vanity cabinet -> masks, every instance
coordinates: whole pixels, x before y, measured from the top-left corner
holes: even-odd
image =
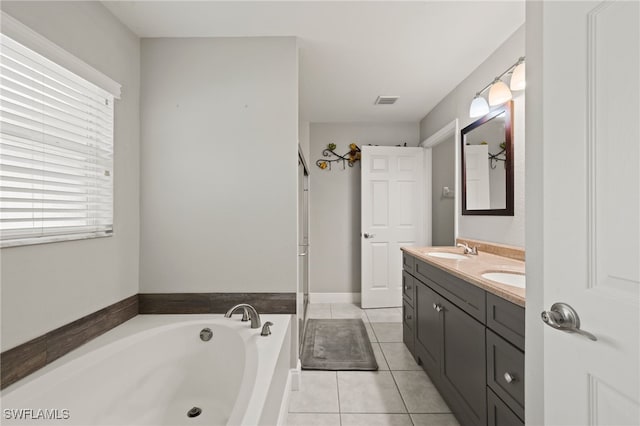
[[[411,282],[413,288],[412,299],[404,296],[405,315],[411,308],[413,333],[409,336],[405,335],[405,343],[417,361],[427,373],[462,425],[494,425],[521,424],[524,417],[524,309],[404,252],[404,265],[410,265],[412,269],[403,271],[403,283]]]

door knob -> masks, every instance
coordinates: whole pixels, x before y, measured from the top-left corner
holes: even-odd
[[[580,329],[580,322],[578,314],[570,305],[563,303],[554,303],[551,307],[549,311],[543,311],[541,314],[542,321],[549,326],[559,330],[582,335],[593,341],[597,341],[597,337],[586,331]]]
[[[369,239],[374,237],[375,236],[374,234],[364,233],[363,236],[365,239]]]
[[[433,307],[437,312],[441,312],[442,310],[442,306],[439,304],[434,303],[433,306]]]

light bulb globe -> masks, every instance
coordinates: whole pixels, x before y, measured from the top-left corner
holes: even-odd
[[[472,118],[480,117],[485,115],[489,113],[490,109],[486,99],[478,94],[473,99],[471,103],[470,108],[469,116]]]
[[[524,90],[526,86],[525,69],[525,64],[526,63],[522,62],[515,68],[512,74],[510,84],[510,89],[513,91],[517,91]]]
[[[488,100],[490,106],[494,106],[502,104],[512,99],[512,94],[508,86],[500,79],[496,79],[492,85],[489,91]]]

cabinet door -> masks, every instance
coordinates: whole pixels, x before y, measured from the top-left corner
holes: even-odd
[[[415,279],[415,304],[417,316],[416,327],[416,347],[415,349],[417,357],[431,377],[435,380],[440,374],[440,366],[442,342],[442,326],[440,313],[433,307],[441,305],[442,298],[436,293],[424,284]]]
[[[443,389],[447,400],[452,406],[453,411],[457,413],[462,424],[477,425],[486,425],[486,362],[485,339],[485,326],[448,301],[444,300],[442,303],[443,309],[440,313],[443,321],[443,344],[441,377]]]

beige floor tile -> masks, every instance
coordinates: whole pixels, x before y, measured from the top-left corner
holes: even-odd
[[[409,413],[450,413],[451,411],[427,375],[422,371],[392,371],[393,375]]]
[[[390,370],[423,370],[416,362],[404,343],[380,343],[381,348],[389,366]]]
[[[401,322],[394,322],[390,323],[380,322],[372,322],[371,325],[379,342],[403,342],[403,326]]]
[[[287,419],[287,426],[340,426],[340,415],[338,414],[302,413],[289,413]]]
[[[365,321],[365,327],[367,330],[368,336],[370,341],[373,342],[378,342],[377,337],[372,327],[371,323]]]
[[[390,372],[385,371],[373,372],[352,372],[338,371],[338,382],[340,406],[342,413],[406,413],[407,411]]]
[[[453,414],[411,414],[414,426],[460,426]]]
[[[388,323],[393,322],[402,323],[402,308],[382,308],[380,309],[369,309],[365,310],[368,318],[370,322],[383,322]]]
[[[336,373],[327,371],[303,371],[301,375],[301,386],[300,390],[291,392],[289,407],[289,412],[305,413],[338,413],[339,411]]]
[[[372,342],[372,347],[376,361],[378,364],[379,370],[377,371],[389,371],[389,367],[384,356],[379,344],[374,342]]]
[[[413,426],[411,419],[408,414],[346,414],[341,414],[342,426]]]
[[[324,319],[331,319],[331,304],[309,304],[307,310],[307,318]]]
[[[342,319],[361,318],[365,323],[369,321],[364,311],[358,306],[354,304],[331,304],[332,318],[335,319]]]

